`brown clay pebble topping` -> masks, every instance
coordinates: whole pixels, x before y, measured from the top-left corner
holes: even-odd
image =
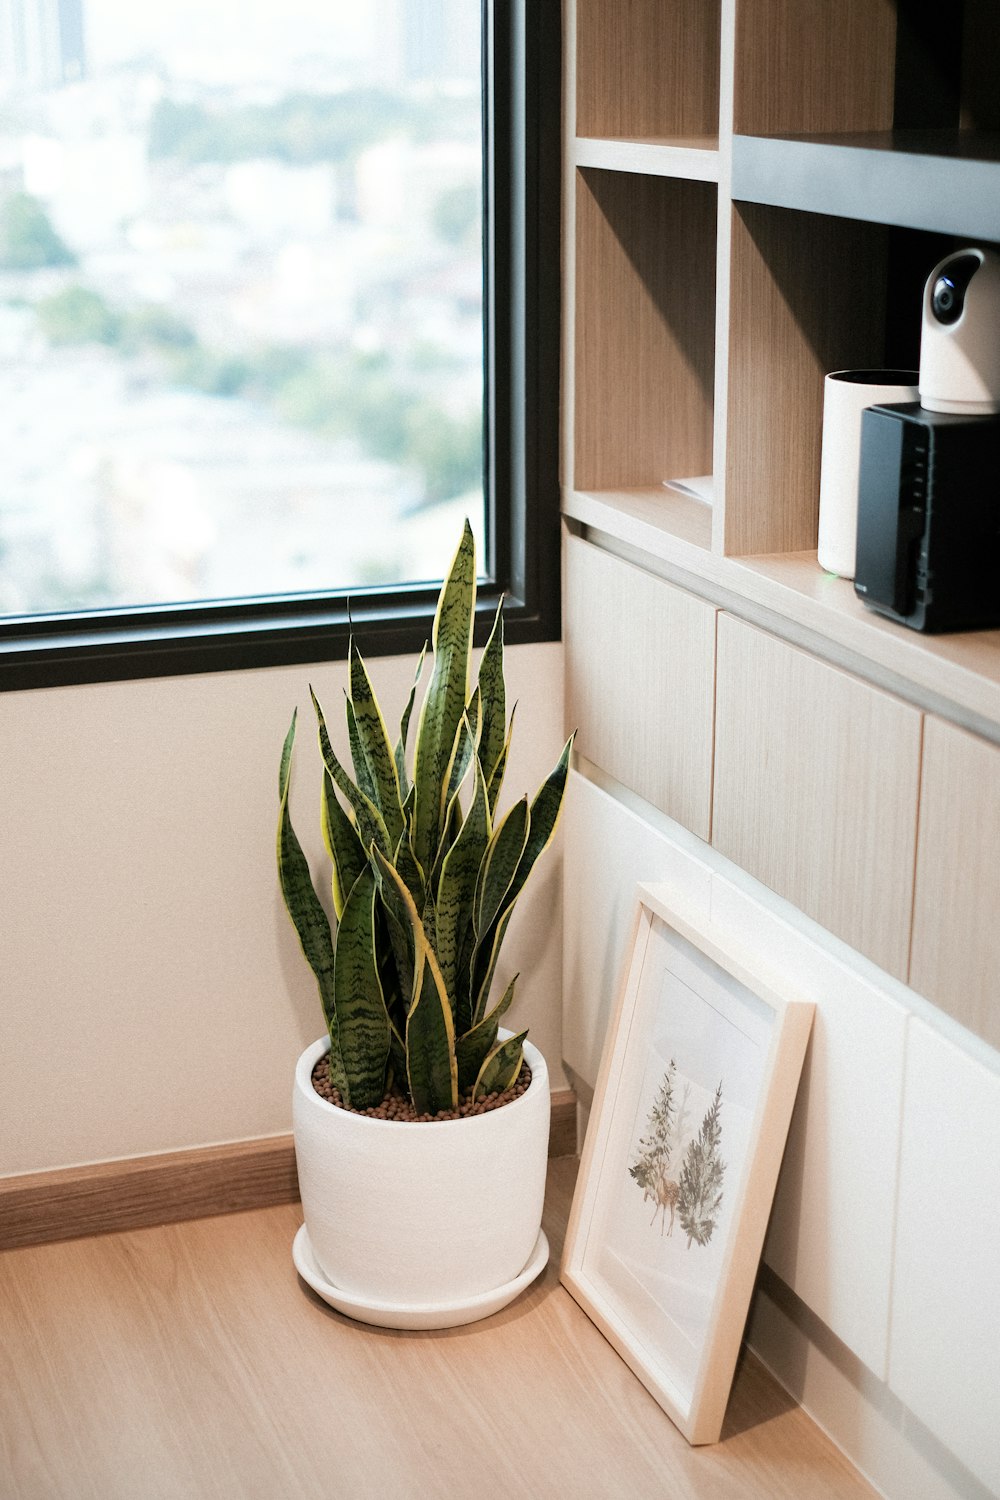
[[[399,1122],[425,1122],[449,1120],[486,1113],[512,1102],[525,1092],[531,1081],[530,1069],[525,1061],[514,1084],[508,1089],[479,1097],[473,1104],[471,1088],[466,1090],[461,1097],[457,1109],[442,1110],[435,1115],[416,1113],[412,1104],[398,1088],[392,1088],[379,1105],[359,1111],[344,1105],[341,1095],[330,1081],[328,1059],[324,1056],[316,1063],[311,1076],[314,1090],[323,1099],[339,1108],[369,1117]]]

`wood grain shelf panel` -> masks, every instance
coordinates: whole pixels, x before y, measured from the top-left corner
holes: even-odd
[[[913,888],[922,717],[918,710],[723,612],[718,629],[715,767],[712,844],[718,851],[897,978],[906,981]]]
[[[578,167],[588,167],[717,183],[719,176],[718,137],[694,137],[686,139],[618,139],[576,138],[573,151],[573,164]]]
[[[575,0],[565,17],[576,36],[576,132],[583,137],[667,137],[708,134],[718,129],[720,16],[717,4],[700,0],[675,0],[667,7],[659,0],[633,0],[615,11],[610,26],[607,0]]]
[[[676,549],[693,549],[707,553],[711,547],[712,531],[712,507],[661,485],[660,486],[609,491],[564,491],[562,508],[565,515],[587,524],[595,524],[623,540],[636,540],[656,556],[662,540],[671,553]]]
[[[654,486],[666,478],[710,472],[712,463],[714,387],[716,193],[712,184],[588,168],[576,171],[576,259],[574,418],[574,477],[579,489]]]
[[[995,1048],[1000,1048],[1000,925],[997,920],[996,853],[1000,843],[1000,749],[929,716],[925,726],[916,881],[910,966],[910,985]]]
[[[812,648],[836,661],[845,660],[853,671],[991,739],[1000,740],[1000,630],[929,636],[907,629],[867,609],[856,596],[852,584],[819,568],[814,550],[731,558],[714,555],[709,549],[710,508],[674,495],[665,504],[663,488],[592,492],[565,491],[562,499],[563,516],[586,529],[667,565],[680,582],[735,613],[766,611],[768,629],[796,641],[807,631]]]

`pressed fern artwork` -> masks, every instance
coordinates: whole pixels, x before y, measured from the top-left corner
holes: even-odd
[[[719,1221],[726,1164],[721,1155],[722,1137],[722,1080],[696,1134],[688,1134],[690,1082],[686,1080],[677,1099],[677,1066],[672,1057],[647,1116],[646,1134],[640,1139],[635,1160],[627,1170],[646,1200],[654,1204],[651,1226],[659,1220],[661,1235],[673,1236],[676,1220],[687,1237],[687,1247],[708,1245]]]

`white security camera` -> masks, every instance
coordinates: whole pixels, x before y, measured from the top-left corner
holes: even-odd
[[[971,415],[1000,413],[1000,255],[991,250],[969,248],[951,253],[934,268],[926,283],[924,293],[919,379],[920,406],[930,411]]]

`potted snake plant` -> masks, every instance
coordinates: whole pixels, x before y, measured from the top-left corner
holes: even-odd
[[[278,868],[284,900],[319,990],[327,1031],[298,1060],[293,1095],[293,1126],[304,1221],[294,1245],[295,1263],[307,1281],[331,1304],[362,1320],[393,1326],[444,1326],[481,1317],[510,1299],[545,1264],[547,1249],[540,1229],[550,1109],[546,1061],[521,1032],[510,1034],[499,1026],[514,999],[516,976],[497,999],[492,987],[502,942],[531,870],[553,837],[567,783],[572,737],[535,796],[500,807],[514,715],[507,715],[500,608],[472,687],[471,660],[476,591],[475,543],[468,522],[440,594],[433,629],[433,670],[419,716],[411,768],[408,762],[408,731],[426,648],[394,739],[389,734],[363,659],[351,641],[346,712],[352,774],[335,754],[321,704],[311,689],[323,765],[322,830],[331,865],[332,924],[288,815],[295,714],[283,745],[279,776]]]

